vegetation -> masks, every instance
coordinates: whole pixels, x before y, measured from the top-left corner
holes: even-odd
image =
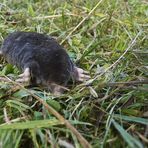
[[[20,84],[16,83],[15,80],[20,72],[17,68],[7,63],[1,55],[0,59],[0,147],[6,148],[29,147],[45,148],[48,147],[77,147],[91,147],[95,148],[102,147],[113,147],[117,148],[121,147],[142,148],[148,145],[148,49],[147,35],[148,29],[148,2],[145,0],[77,0],[70,1],[66,0],[46,0],[42,1],[32,0],[15,0],[11,1],[1,0],[0,7],[0,43],[2,44],[3,40],[8,34],[17,30],[26,31],[33,31],[47,34],[55,37],[63,45],[77,65],[90,73],[91,79],[83,84],[69,85],[69,90],[59,97],[54,96],[40,88],[32,88],[24,87]]]

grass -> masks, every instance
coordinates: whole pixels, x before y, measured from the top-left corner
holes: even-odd
[[[33,31],[43,33],[54,36],[65,48],[75,63],[80,67],[88,71],[91,76],[91,80],[83,84],[78,84],[71,87],[69,91],[59,97],[51,96],[53,95],[39,88],[25,88],[14,81],[19,73],[17,68],[9,64],[0,56],[0,147],[10,148],[15,147],[35,147],[39,148],[54,147],[94,147],[92,148],[105,147],[132,147],[142,148],[148,145],[148,50],[147,34],[148,30],[148,2],[145,0],[118,0],[107,0],[93,1],[75,0],[71,1],[47,0],[42,1],[28,0],[23,1],[17,0],[9,1],[1,0],[0,7],[0,43],[2,44],[4,38],[10,33],[17,30],[26,31]]]

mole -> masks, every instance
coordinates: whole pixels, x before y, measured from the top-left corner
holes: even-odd
[[[19,68],[22,72],[23,73],[18,76],[17,82],[24,83],[34,84],[35,85],[47,87],[51,92],[52,93],[56,95],[62,94],[64,90],[63,89],[67,84],[70,79],[72,79],[76,81],[80,81],[82,82],[89,79],[90,77],[87,72],[82,69],[77,67],[70,58],[65,49],[52,37],[44,34],[33,32],[25,32],[17,31],[19,32],[14,32],[9,35],[5,38],[0,50],[0,54],[5,58],[7,62],[14,65]]]

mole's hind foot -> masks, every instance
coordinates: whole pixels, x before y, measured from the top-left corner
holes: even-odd
[[[30,81],[31,75],[30,77],[30,72],[29,68],[27,68],[23,71],[25,72],[21,74],[17,77],[19,77],[16,81],[16,82],[25,83],[29,83]]]
[[[75,68],[75,79],[78,81],[82,82],[87,80],[90,79],[89,73],[88,72],[83,70],[83,69],[76,67]]]

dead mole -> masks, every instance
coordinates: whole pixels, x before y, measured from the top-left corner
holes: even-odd
[[[34,32],[15,32],[8,35],[8,36],[4,41],[0,50],[0,52],[9,63],[14,65],[18,67],[22,72],[23,73],[19,75],[19,78],[15,81],[20,82],[29,82],[27,83],[32,84],[41,85],[46,87],[54,94],[61,94],[63,90],[62,86],[66,87],[67,83],[71,78],[77,81],[84,81],[90,78],[87,72],[82,69],[75,66],[75,65],[70,58],[64,48],[60,45],[58,43],[55,39],[47,35]]]

